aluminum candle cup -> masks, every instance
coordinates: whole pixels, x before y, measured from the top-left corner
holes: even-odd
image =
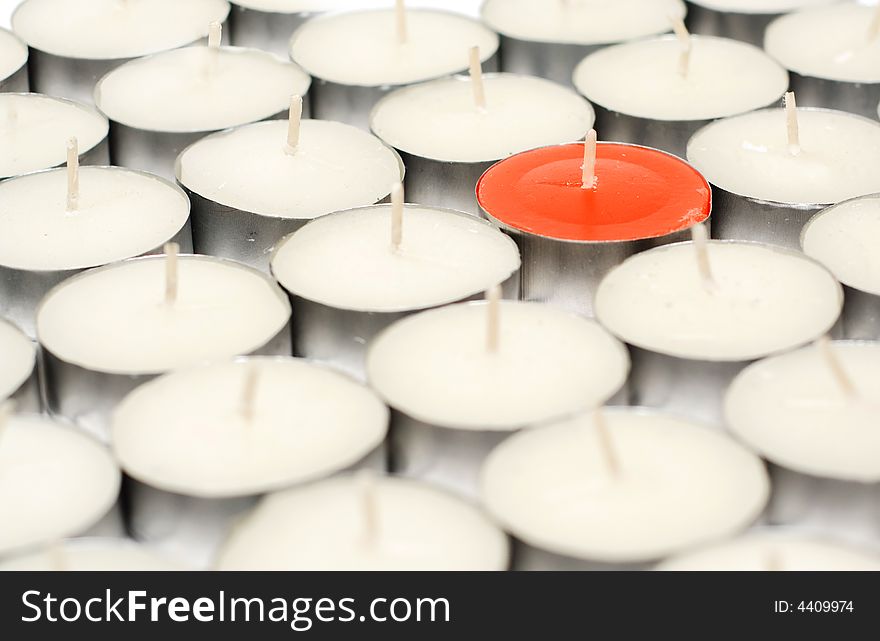
[[[92,107],[65,99],[46,96],[40,94],[8,93],[0,95],[0,118],[6,121],[0,133],[0,180],[10,177],[59,166],[66,162],[66,142],[73,136],[77,139],[80,165],[109,165],[108,121]]]
[[[282,291],[264,274],[235,262],[207,256],[181,256],[175,261],[161,255],[123,261],[84,272],[58,285],[45,296],[37,311],[37,333],[44,352],[49,409],[107,441],[111,411],[128,392],[159,374],[209,361],[247,354],[290,355],[290,306]]]
[[[283,57],[288,55],[290,38],[294,31],[308,20],[327,11],[357,7],[357,3],[347,0],[233,0],[231,14],[232,42],[235,46],[252,47],[269,51]]]
[[[290,42],[290,57],[314,78],[311,93],[312,114],[315,118],[338,121],[369,129],[369,115],[375,104],[390,91],[396,88],[465,71],[468,67],[467,51],[472,47],[479,46],[484,71],[497,71],[498,36],[476,21],[460,14],[431,10],[406,10],[405,15],[405,34],[396,31],[397,17],[392,9],[328,14],[308,21],[295,32]]]
[[[377,333],[406,315],[440,306],[483,297],[484,291],[501,284],[504,297],[518,299],[520,258],[514,243],[488,223],[465,213],[407,204],[403,210],[400,243],[396,250],[393,243],[394,209],[392,205],[379,205],[335,213],[315,220],[282,241],[273,255],[271,270],[276,279],[288,291],[294,311],[293,336],[294,354],[333,365],[363,380],[366,346]]]
[[[687,143],[695,131],[715,119],[749,112],[776,103],[788,87],[788,75],[781,66],[761,50],[748,44],[728,39],[704,36],[689,36],[690,53],[686,55],[678,38],[673,35],[608,47],[585,58],[574,71],[574,85],[593,105],[596,111],[596,129],[604,139],[648,145],[684,157]]]
[[[14,415],[5,419],[0,451],[0,514],[4,515],[3,526],[0,530],[0,557],[38,546],[45,546],[67,537],[85,535],[109,515],[116,504],[120,485],[120,471],[107,449],[88,436],[60,422],[39,415]]]
[[[510,552],[507,537],[475,506],[429,485],[398,478],[361,475],[338,477],[266,496],[254,511],[238,524],[221,550],[216,567],[220,570],[331,571],[371,570],[376,571],[499,571],[508,569]]]
[[[595,178],[592,189],[583,189],[585,144],[571,144],[528,151],[499,162],[487,171],[477,184],[477,197],[484,215],[514,238],[523,258],[522,289],[523,299],[552,303],[571,311],[589,316],[593,316],[593,296],[600,281],[609,270],[631,255],[648,248],[685,239],[690,226],[708,220],[711,208],[710,186],[699,173],[681,159],[660,151],[643,147],[613,143],[598,143],[596,150]]]
[[[596,298],[597,320],[631,347],[632,369],[630,380],[632,403],[659,408],[717,426],[723,425],[723,396],[731,380],[752,361],[799,347],[825,334],[836,322],[842,307],[842,290],[832,275],[821,265],[797,251],[755,243],[712,240],[701,252],[699,244],[683,243],[656,248],[630,258],[609,273],[600,285]]]
[[[0,318],[0,405],[10,399],[15,402],[15,411],[22,413],[38,413],[41,408],[37,370],[37,349],[34,343],[13,324]]]
[[[29,70],[32,90],[91,103],[96,82],[108,72],[131,59],[191,44],[206,37],[210,23],[225,21],[230,9],[226,0],[126,0],[24,0],[12,15],[12,24],[16,33],[30,48]]]
[[[772,463],[773,493],[767,513],[769,523],[810,527],[842,539],[876,543],[880,530],[878,511],[880,504],[880,438],[877,431],[880,396],[880,342],[844,342],[822,343],[759,362],[746,369],[733,383],[725,399],[725,416],[730,429],[743,442]]]
[[[17,324],[30,336],[34,338],[36,308],[45,294],[58,283],[83,270],[131,257],[160,252],[165,242],[176,241],[186,250],[191,246],[188,221],[190,201],[178,187],[154,175],[118,167],[81,167],[78,171],[79,196],[74,210],[68,209],[68,171],[64,168],[41,171],[0,182],[0,225],[4,230],[0,238],[0,313]]]
[[[281,120],[254,124],[212,135],[187,148],[177,160],[177,180],[188,193],[193,204],[192,226],[195,252],[235,259],[268,272],[271,252],[281,238],[299,229],[310,220],[335,211],[387,201],[391,185],[403,180],[404,166],[398,154],[372,135],[348,125],[326,121],[306,120],[299,122],[297,147],[288,149],[289,120]]]
[[[481,7],[482,20],[501,36],[501,70],[543,77],[566,85],[570,84],[574,68],[585,56],[607,45],[656,35],[669,31],[671,18],[684,17],[686,10],[683,2],[675,0],[602,0],[587,2],[535,2],[531,0],[487,0]]]
[[[334,370],[297,359],[276,357],[240,359],[171,373],[138,388],[124,399],[113,414],[112,440],[114,452],[126,474],[126,494],[130,527],[134,537],[193,567],[208,568],[231,525],[264,494],[334,474],[344,469],[365,468],[382,473],[385,469],[384,443],[388,422],[388,409],[371,390]]]
[[[641,408],[610,408],[514,435],[494,449],[484,465],[481,481],[483,502],[494,519],[515,538],[514,568],[521,570],[583,570],[644,569],[648,563],[738,533],[754,522],[766,504],[770,490],[766,470],[759,458],[725,435],[701,425]]]
[[[26,45],[12,33],[6,29],[0,28],[0,93],[7,92],[27,92],[29,87],[27,63],[28,59],[28,50]]]
[[[495,162],[512,154],[538,147],[583,139],[593,125],[594,115],[591,106],[573,91],[543,79],[512,74],[487,74],[476,79],[460,76],[442,79],[398,90],[386,96],[373,109],[370,119],[371,130],[380,138],[399,151],[407,168],[406,191],[410,201],[452,208],[479,215],[479,207],[475,198],[475,186],[481,175]],[[479,104],[475,98],[475,84],[482,88],[483,104]]]
[[[688,159],[713,184],[713,236],[717,238],[766,242],[799,250],[801,232],[807,221],[824,207],[853,197],[880,191],[880,174],[875,169],[880,161],[880,123],[842,112],[816,109],[798,109],[795,116],[799,142],[793,147],[787,134],[786,115],[784,109],[771,109],[738,116],[713,123],[696,133],[688,146]]]
[[[803,251],[829,268],[843,285],[845,296],[844,310],[837,331],[843,338],[880,340],[880,243],[880,193],[846,201],[821,212],[808,223],[804,229],[801,241]]]
[[[390,438],[391,473],[414,478],[446,488],[473,499],[479,498],[478,474],[489,451],[515,431],[574,415],[613,400],[626,403],[622,392],[630,365],[625,347],[594,322],[549,305],[508,301],[501,303],[470,303],[446,307],[409,317],[389,327],[370,344],[367,360],[368,381],[394,410]]]
[[[49,571],[179,571],[188,569],[170,561],[147,547],[125,538],[78,538],[65,540],[50,547],[5,559],[0,562],[0,572],[11,571],[43,572]]]
[[[115,164],[148,170],[173,180],[176,160],[181,151],[207,134],[256,121],[287,117],[291,95],[301,95],[307,103],[310,79],[299,67],[272,54],[254,49],[231,47],[188,47],[145,57],[126,63],[103,77],[95,87],[95,101],[98,107],[111,121],[111,155]]]

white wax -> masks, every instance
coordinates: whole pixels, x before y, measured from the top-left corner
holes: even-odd
[[[482,16],[487,25],[494,30],[509,37],[529,41],[582,44],[588,45],[620,42],[667,32],[671,27],[670,17],[684,17],[686,11],[684,3],[679,0],[579,0],[540,2],[533,0],[487,0],[482,6]]]
[[[490,225],[470,215],[415,205],[406,205],[403,217],[402,244],[396,253],[391,246],[391,205],[379,205],[374,207],[351,210],[316,219],[279,244],[272,261],[272,273],[286,290],[304,298],[330,306],[350,310],[385,312],[410,311],[455,302],[478,294],[506,280],[520,267],[519,253],[513,241]]]
[[[875,170],[880,162],[880,123],[839,111],[806,109],[798,109],[800,153],[793,153],[789,145],[785,112],[781,109],[769,109],[735,117],[710,124],[696,133],[688,145],[687,158],[712,184],[732,193],[761,200],[793,204],[833,204],[849,198],[880,191],[880,172]]]
[[[394,324],[371,344],[367,359],[368,378],[375,389],[393,407],[424,422],[460,429],[489,430],[510,430],[564,417],[602,404],[620,390],[629,372],[629,359],[624,347],[593,321],[541,303],[503,302],[500,307],[500,338],[497,352],[487,350],[487,305],[480,303],[451,306],[413,316]]]
[[[204,257],[181,256],[178,260],[179,279],[177,300],[170,304],[165,302],[165,279],[166,261],[164,257],[131,260],[86,272],[63,283],[46,296],[37,314],[37,332],[41,344],[59,358],[92,370],[120,374],[156,374],[200,363],[249,353],[265,345],[286,325],[290,315],[289,303],[283,293],[260,273],[237,263]]]
[[[392,184],[402,179],[403,171],[399,157],[377,138],[355,127],[332,121],[306,120],[301,121],[299,142],[294,153],[287,153],[288,120],[279,120],[259,123],[212,135],[194,144],[179,157],[178,180],[188,188],[204,197],[231,207],[267,216],[295,219],[309,219],[332,212],[375,203],[388,196]]]
[[[34,343],[28,338],[16,327],[7,321],[0,319],[0,403],[14,394],[31,375],[34,369],[36,361],[36,349]]]
[[[258,358],[178,371],[143,385],[124,399],[114,412],[112,439],[114,452],[126,473],[153,487],[189,496],[220,498],[260,494],[339,471],[360,461],[381,443],[387,431],[388,410],[373,392],[334,370],[297,359]],[[243,407],[245,390],[250,376],[255,376],[252,415],[247,419]]]
[[[812,6],[831,3],[839,0],[691,0],[692,3],[710,9],[723,12],[750,14],[768,14],[785,13]]]
[[[46,544],[84,532],[104,516],[117,499],[121,475],[108,450],[80,432],[44,417],[33,415],[19,415],[8,419],[3,428],[0,443],[0,513],[4,516],[0,534],[0,555],[27,546]]]
[[[229,12],[229,4],[224,0],[49,0],[27,0],[18,7],[12,19],[13,27],[17,34],[32,47],[58,56],[89,59],[116,59],[133,58],[186,45],[207,36],[209,22],[224,22]]]
[[[756,533],[670,559],[658,565],[655,569],[664,571],[880,571],[880,557],[851,547],[827,541],[812,535],[785,530],[780,532]]]
[[[732,383],[725,400],[725,418],[730,429],[744,442],[767,459],[786,468],[815,476],[870,483],[880,481],[880,421],[877,416],[880,405],[880,343],[834,342],[831,348],[857,391],[857,396],[849,397],[835,377],[832,369],[818,347],[810,346],[754,364],[742,372]]]
[[[0,81],[4,80],[12,75],[16,72],[27,62],[28,56],[28,51],[26,46],[13,34],[5,29],[0,28]]]
[[[291,58],[314,77],[340,84],[366,86],[402,85],[439,77],[465,69],[468,65],[468,49],[479,45],[482,60],[491,59],[498,47],[498,37],[477,21],[454,13],[425,10],[408,10],[406,14],[408,39],[404,44],[398,41],[395,12],[390,9],[331,14],[312,19],[295,32],[291,42]]]
[[[868,29],[877,9],[852,3],[844,3],[793,13],[779,18],[768,27],[765,38],[765,50],[787,68],[801,75],[848,82],[869,83],[880,83],[880,36],[869,40]]]
[[[95,538],[84,538],[65,541],[39,551],[11,558],[0,563],[0,572],[5,571],[178,571],[184,569],[134,541],[125,539]]]
[[[845,285],[880,296],[880,194],[847,201],[826,210],[812,219],[803,232],[802,245],[805,253],[823,264]]]
[[[595,302],[597,319],[612,332],[629,344],[676,357],[713,361],[747,361],[803,345],[828,331],[838,318],[842,303],[842,291],[833,276],[816,263],[792,251],[761,244],[713,241],[707,247],[714,287],[707,285],[701,277],[694,244],[688,243],[666,246],[635,255],[610,272],[599,286]]]
[[[0,179],[57,166],[66,162],[66,142],[71,137],[76,137],[80,154],[93,148],[106,137],[109,129],[109,122],[93,108],[83,104],[39,94],[18,94],[0,93]]]
[[[509,558],[508,539],[481,512],[470,504],[427,485],[389,477],[375,479],[369,495],[363,481],[356,477],[342,476],[308,486],[268,496],[234,531],[218,557],[217,570],[332,571],[336,570],[493,571],[507,569]],[[374,508],[375,531],[371,536],[366,528],[370,503]]]
[[[679,61],[682,48],[676,37],[668,36],[605,48],[585,58],[574,71],[575,87],[592,102],[614,112],[655,120],[684,121],[713,119],[742,113],[770,105],[780,99],[788,86],[788,76],[785,70],[760,49],[740,41],[706,36],[692,36],[689,71],[686,76],[681,74]]]
[[[97,266],[150,252],[172,238],[186,225],[190,207],[188,197],[171,184],[152,175],[116,167],[81,167],[79,175],[80,195],[76,211],[67,211],[67,169],[63,168],[17,177],[0,183],[0,226],[3,230],[0,240],[0,265],[17,269],[42,271],[79,269]]]
[[[595,116],[589,104],[570,89],[540,78],[510,74],[486,74],[484,78],[487,107],[482,109],[475,105],[471,80],[464,77],[447,78],[398,90],[380,101],[372,111],[371,124],[373,132],[393,147],[411,154],[443,161],[466,162],[481,162],[497,160],[525,150],[582,139],[593,126]]]
[[[555,553],[586,560],[631,563],[657,559],[697,544],[728,536],[745,528],[759,515],[769,496],[769,483],[762,461],[730,438],[711,429],[670,416],[637,409],[605,410],[607,433],[620,469],[618,478],[611,473],[591,414],[548,427],[520,432],[502,443],[488,458],[482,473],[482,494],[489,512],[510,532],[528,544]]]
[[[215,131],[268,118],[288,109],[291,95],[306,95],[311,80],[299,67],[272,54],[254,49],[227,47],[216,49],[197,46],[170,51],[131,61],[113,70],[98,83],[95,92],[96,106],[112,120],[139,129],[172,132]]]

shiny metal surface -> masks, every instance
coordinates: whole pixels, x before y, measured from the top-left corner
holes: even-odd
[[[713,185],[713,212],[712,237],[717,239],[732,240],[753,241],[776,245],[800,251],[800,239],[803,228],[813,216],[827,206],[819,204],[789,204],[765,201],[732,193]]]
[[[863,116],[873,120],[878,120],[878,105],[880,105],[880,83],[865,83],[843,82],[801,75],[789,70],[790,80],[790,89],[796,93],[798,105],[804,107],[830,108]]]
[[[643,118],[612,111],[592,101],[596,116],[595,128],[601,140],[637,144],[661,150],[685,159],[688,142],[695,132],[712,121],[710,120],[696,120],[668,121]]]
[[[502,71],[531,75],[545,78],[569,87],[573,86],[572,78],[575,67],[588,55],[608,45],[604,44],[589,45],[545,42],[523,40],[500,34],[500,66]]]
[[[577,558],[558,554],[535,547],[518,539],[514,539],[513,550],[513,570],[518,571],[638,571],[651,569],[652,563],[608,563]]]
[[[285,59],[289,58],[289,43],[293,32],[305,22],[320,13],[316,12],[304,12],[286,13],[261,11],[238,5],[233,3],[230,16],[232,37],[232,44],[236,46],[251,47],[265,50],[277,54]]]
[[[4,78],[0,78],[0,93],[26,93],[30,89],[28,73],[28,63],[26,62],[19,69],[8,76]]]
[[[835,332],[835,337],[846,339],[869,340],[880,340],[880,295],[863,291],[844,285],[844,306],[842,315]]]
[[[97,60],[71,58],[52,54],[30,47],[29,52],[29,68],[31,91],[72,99],[90,105],[94,105],[94,90],[97,83],[103,76],[132,58]]]
[[[687,2],[687,9],[686,24],[691,33],[725,37],[749,43],[763,49],[764,35],[768,25],[782,14],[759,14],[739,13],[709,9],[692,2]]]
[[[38,370],[39,356],[35,362],[34,367],[30,375],[9,398],[15,402],[15,411],[18,413],[39,413],[43,411],[40,391],[39,374]]]
[[[406,198],[409,202],[458,210],[480,217],[480,210],[475,193],[476,185],[483,173],[493,165],[496,161],[476,162],[452,162],[440,161],[409,154],[398,151],[406,168],[405,185]]]

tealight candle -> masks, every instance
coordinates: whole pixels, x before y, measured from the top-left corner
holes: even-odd
[[[252,358],[175,372],[139,387],[122,401],[113,415],[112,441],[114,451],[126,475],[130,526],[133,536],[196,568],[208,566],[231,524],[256,502],[260,495],[322,477],[350,467],[368,467],[384,472],[384,442],[388,421],[388,410],[372,391],[334,370],[293,358]]]
[[[290,43],[290,58],[315,78],[312,90],[312,112],[316,118],[345,122],[369,129],[369,112],[377,101],[393,88],[441,77],[468,69],[467,58],[462,54],[474,45],[480,48],[481,60],[489,71],[497,70],[498,36],[476,21],[463,15],[441,11],[423,10],[403,10],[403,2],[398,2],[396,10],[381,10],[335,13],[315,18],[305,23],[294,33]]]
[[[173,239],[189,247],[189,201],[181,190],[165,180],[150,174],[117,167],[77,167],[75,144],[67,150],[72,160],[69,167],[28,174],[0,182],[0,225],[4,229],[0,239],[0,312],[18,324],[30,335],[34,335],[36,309],[41,299],[53,286],[82,270],[130,257],[159,252],[165,243]]]
[[[306,21],[325,12],[354,8],[360,3],[349,0],[233,0],[230,17],[232,32],[232,43],[237,46],[260,48],[284,57],[288,55],[291,34]]]
[[[286,115],[291,95],[306,96],[311,80],[299,67],[272,54],[252,49],[219,46],[219,33],[208,47],[192,47],[165,52],[126,63],[102,78],[94,89],[97,107],[111,120],[111,156],[116,164],[148,170],[173,180],[175,160],[182,150],[206,134],[235,126]]]
[[[66,161],[65,145],[70,136],[78,140],[79,160],[80,165],[109,165],[109,150],[107,141],[109,122],[92,107],[80,103],[38,94],[10,94],[0,94],[0,179],[58,166]]]
[[[389,445],[393,473],[428,481],[476,498],[479,494],[478,475],[486,456],[500,442],[516,430],[563,418],[605,403],[621,390],[628,374],[629,360],[625,347],[594,322],[549,305],[498,300],[493,294],[487,304],[473,303],[451,306],[412,316],[391,326],[371,343],[366,361],[369,382],[394,410]]]
[[[0,317],[0,404],[10,399],[14,402],[16,411],[24,413],[39,412],[40,408],[39,388],[36,363],[37,353],[34,343],[13,324]]]
[[[482,472],[482,496],[489,513],[515,538],[514,568],[524,570],[559,570],[637,568],[647,563],[744,530],[759,516],[769,496],[769,482],[762,462],[738,443],[715,430],[674,417],[637,408],[619,408],[604,410],[512,436],[491,453]]]
[[[880,100],[880,9],[851,3],[844,3],[819,7],[786,15],[773,22],[766,31],[765,50],[791,72],[791,87],[796,91],[802,105],[835,108],[873,118]]]
[[[193,237],[195,252],[233,258],[267,271],[272,250],[280,239],[298,229],[310,220],[332,212],[381,202],[388,197],[391,185],[403,179],[404,168],[399,156],[379,140],[357,128],[337,122],[300,119],[301,102],[296,98],[288,120],[263,122],[215,134],[199,141],[184,151],[177,162],[177,179],[188,192],[193,203]]]
[[[876,516],[880,493],[880,380],[880,342],[834,342],[824,339],[815,345],[761,361],[749,367],[733,381],[725,400],[725,415],[728,426],[739,439],[774,464],[772,471],[774,490],[767,513],[770,524],[796,524],[834,532],[842,538],[876,541],[880,528]]]
[[[49,410],[67,417],[104,439],[108,439],[109,413],[130,390],[159,374],[208,361],[252,353],[279,355],[290,354],[289,305],[279,287],[262,273],[235,262],[206,256],[178,256],[172,243],[167,246],[168,255],[131,259],[81,273],[53,288],[44,298],[37,313],[37,332],[45,357]]]
[[[482,512],[470,504],[427,485],[403,479],[362,476],[340,477],[267,496],[252,514],[237,526],[220,553],[216,568],[220,570],[275,570],[298,571],[357,570],[462,571],[498,571],[507,569],[509,562],[508,539]]]
[[[499,162],[487,171],[477,184],[477,197],[484,214],[516,239],[523,257],[523,297],[527,300],[550,302],[582,314],[593,315],[593,295],[598,284],[607,271],[632,254],[653,246],[685,239],[690,225],[708,220],[711,208],[710,186],[697,171],[678,158],[654,149],[614,143],[596,143],[594,132],[584,144],[570,144],[528,151]]]
[[[849,198],[880,191],[880,173],[874,170],[880,161],[880,123],[839,111],[795,108],[794,95],[789,94],[786,109],[765,110],[715,122],[695,134],[688,146],[687,157],[707,178],[713,186],[713,234],[716,238],[770,242],[797,249],[803,226],[816,212],[827,206]]]
[[[634,404],[659,407],[717,425],[722,422],[722,397],[731,380],[751,361],[801,346],[824,334],[834,325],[841,311],[842,293],[839,284],[827,270],[799,252],[762,244],[727,241],[706,242],[704,233],[695,235],[698,242],[663,246],[632,257],[610,272],[600,285],[596,298],[597,320],[632,347],[633,370],[630,382]]]
[[[751,43],[757,46],[763,46],[765,32],[769,24],[782,14],[813,6],[828,4],[837,0],[689,0],[688,15],[688,25],[693,32],[722,36]]]
[[[186,569],[168,560],[150,549],[131,540],[118,538],[81,538],[68,540],[50,545],[41,550],[0,561],[0,571],[24,571],[28,572],[61,571],[120,571],[133,572],[156,571],[178,571]]]
[[[658,571],[835,571],[840,572],[880,570],[880,557],[870,552],[831,541],[815,534],[801,533],[782,528],[773,528],[754,533],[666,560],[654,568]]]
[[[801,241],[803,251],[829,268],[843,285],[845,294],[844,308],[839,330],[844,338],[880,340],[880,193],[846,201],[820,212],[805,226]]]
[[[486,0],[481,9],[483,21],[500,35],[502,70],[541,76],[566,85],[570,84],[574,68],[585,56],[607,45],[657,35],[670,30],[670,17],[683,18],[686,12],[684,3],[678,0],[583,0],[548,2],[535,2],[531,0]]]
[[[348,210],[316,219],[281,242],[272,258],[271,272],[290,294],[295,316],[293,342],[296,355],[328,362],[360,378],[364,378],[364,354],[367,343],[381,330],[407,314],[482,296],[484,291],[502,283],[507,298],[518,298],[520,258],[514,243],[488,223],[461,212],[403,204],[402,189],[394,189],[394,204]]]
[[[740,114],[771,105],[780,99],[788,86],[788,76],[784,69],[760,49],[742,42],[721,38],[689,35],[679,23],[679,35],[628,43],[603,49],[585,58],[574,71],[574,85],[596,108],[597,129],[606,139],[649,145],[684,157],[688,141],[695,131],[714,119]]]
[[[0,411],[0,514],[4,515],[3,526],[0,530],[0,556],[34,546],[49,544],[66,537],[86,534],[106,516],[116,503],[120,484],[120,472],[108,451],[94,440],[76,430],[44,417],[33,415],[9,416]]]
[[[10,31],[0,28],[0,92],[27,92],[29,87],[27,63],[28,59],[28,50],[26,45]]]
[[[539,78],[509,74],[482,74],[476,50],[472,50],[474,74],[470,77],[451,77],[398,90],[383,98],[375,107],[370,118],[371,129],[380,138],[400,152],[407,169],[406,188],[410,201],[447,207],[479,214],[474,194],[475,186],[481,175],[495,162],[512,154],[538,147],[582,139],[593,126],[594,116],[591,106],[572,90]]]
[[[229,4],[224,0],[110,0],[26,0],[18,6],[12,17],[12,24],[15,31],[30,47],[29,75],[35,91],[74,99],[89,103],[93,100],[93,88],[100,77],[127,60],[187,45],[206,37],[211,21],[224,22],[229,12]]]

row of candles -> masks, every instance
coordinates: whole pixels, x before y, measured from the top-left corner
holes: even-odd
[[[113,452],[53,420],[19,416],[4,419],[0,461],[10,471],[0,492],[21,519],[0,541],[0,554],[49,545],[33,557],[8,563],[66,567],[107,554],[150,565],[144,551],[119,542],[52,543],[72,534],[118,532],[121,518],[114,507],[124,469],[128,524],[134,535],[184,563],[225,568],[376,567],[502,569],[510,563],[509,543],[499,526],[514,536],[516,568],[636,567],[742,531],[759,517],[770,524],[815,525],[843,536],[875,541],[876,452],[877,343],[823,340],[841,313],[842,288],[821,262],[847,285],[842,337],[877,339],[878,277],[868,228],[878,220],[878,198],[853,196],[880,191],[867,163],[874,163],[880,125],[839,112],[771,108],[700,128],[687,148],[693,165],[648,147],[596,142],[592,107],[572,91],[532,77],[481,74],[482,50],[461,48],[471,75],[391,92],[371,114],[375,137],[341,123],[303,120],[303,92],[285,90],[286,120],[248,125],[201,139],[173,159],[112,126],[109,147],[174,169],[182,188],[134,169],[88,167],[80,150],[107,154],[108,121],[82,105],[40,97],[41,105],[89,115],[99,140],[93,145],[69,142],[66,166],[0,182],[4,313],[39,337],[48,408],[113,445]],[[765,568],[876,566],[876,561],[799,534],[776,532],[668,562],[664,567],[737,564]],[[36,354],[30,342],[3,324],[6,387],[22,408],[33,407]],[[191,49],[195,64],[177,87],[192,87],[225,67],[216,28],[210,46]],[[140,84],[186,65],[179,61],[121,80],[121,100]],[[697,56],[694,39],[682,34],[672,54],[678,73]],[[408,192],[423,202],[454,205],[468,213],[403,204],[403,165]],[[767,240],[776,246],[706,239],[708,221],[721,238]],[[747,447],[697,423],[726,424]],[[485,513],[435,487],[481,499]],[[179,254],[188,247],[249,264]],[[642,407],[591,411],[596,405],[629,401]],[[468,155],[449,159],[431,150],[458,147]],[[12,106],[15,124],[32,114],[31,106]],[[307,482],[355,467],[359,472],[303,486]],[[195,367],[197,363],[248,354],[249,358]],[[771,462],[772,496],[766,471],[755,452]],[[792,250],[801,235],[811,259]],[[165,249],[166,256],[117,260]],[[437,199],[463,185],[451,204]],[[403,480],[375,475],[389,468]],[[161,117],[160,103],[144,110]],[[482,210],[495,227],[473,216]]]

